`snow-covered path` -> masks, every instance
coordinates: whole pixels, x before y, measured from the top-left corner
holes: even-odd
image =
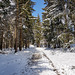
[[[27,65],[28,63],[30,57],[31,59],[32,54],[35,52],[36,52],[35,48],[31,48],[20,52],[18,52],[15,54],[0,54],[0,75],[24,75],[22,74],[23,72],[23,71]]]
[[[57,69],[57,72],[58,71],[60,75],[74,75],[75,73],[75,53],[65,53],[58,50],[54,51],[49,49],[41,48],[37,48],[33,46],[31,46],[31,48],[24,50],[20,52],[18,52],[15,54],[9,54],[11,53],[7,54],[0,54],[0,75],[58,75],[56,72]],[[34,53],[40,53],[42,56],[42,58],[38,60],[34,61],[30,60],[32,56]],[[52,62],[51,64],[47,58],[48,57]],[[43,53],[47,54],[46,55],[47,57],[44,56]],[[53,62],[54,67],[52,65]],[[56,69],[55,71],[54,69],[55,69]]]
[[[75,75],[75,53],[65,52],[61,51],[61,48],[60,50],[58,49],[53,50],[49,49],[41,48],[36,48],[36,49],[41,51],[45,53],[47,57],[51,60],[55,68],[56,70],[57,68],[57,72],[58,71],[60,75]],[[54,75],[53,73],[52,75]]]

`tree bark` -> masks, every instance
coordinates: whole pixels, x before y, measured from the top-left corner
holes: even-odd
[[[19,49],[21,52],[22,48],[22,26],[20,30],[20,34],[19,45]]]
[[[25,47],[27,50],[27,40],[25,43]]]
[[[0,47],[1,51],[3,47],[2,48],[3,44],[3,32],[2,30],[1,42]]]
[[[37,44],[37,47],[40,47],[40,40]]]
[[[17,30],[18,20],[19,10],[18,12],[19,7],[18,4],[18,0],[17,1],[17,6],[16,17],[16,25],[15,36],[15,54],[17,51]]]
[[[29,44],[30,44],[28,39],[27,44],[27,48],[29,48]]]
[[[48,43],[48,48],[50,48],[50,43]]]

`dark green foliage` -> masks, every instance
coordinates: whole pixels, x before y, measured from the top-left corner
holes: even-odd
[[[75,1],[73,0],[44,0],[46,5],[48,5],[44,8],[45,12],[44,14],[43,12],[43,24],[44,28],[43,32],[44,30],[44,35],[46,40],[49,45],[51,44],[54,45],[54,49],[56,47],[61,47],[61,43],[63,43],[63,44],[66,43],[70,43],[70,39],[71,40],[69,37],[66,36],[69,34],[71,35],[71,33],[74,34],[74,31],[70,28],[74,28],[75,29],[74,21],[74,17],[73,17],[75,14],[74,15],[75,11],[75,3],[74,5]],[[62,39],[60,38],[59,37],[59,36],[64,37],[63,35],[63,33],[67,35],[64,36],[66,37]],[[67,42],[62,42],[63,40],[64,39],[65,39],[67,37],[68,41],[66,39],[65,41]],[[63,19],[64,23],[62,21]],[[72,23],[73,27],[71,25]],[[73,37],[72,39],[74,40]]]
[[[39,46],[40,48],[40,43],[43,37],[42,36],[42,23],[41,25],[39,14],[36,21],[36,22],[34,26],[34,34],[35,42],[38,48]]]
[[[2,0],[0,3],[0,8],[4,9],[5,7],[9,7],[10,5],[10,1],[8,0]]]
[[[2,44],[0,40],[1,45],[0,43],[0,47],[1,49],[3,44],[3,47],[5,43],[6,45],[6,47],[11,47],[9,46],[13,47],[14,45],[15,51],[16,52],[17,52],[17,48],[18,46],[21,51],[23,46],[28,47],[29,47],[30,42],[32,41],[34,36],[33,35],[33,24],[31,18],[33,17],[32,14],[33,10],[34,11],[33,7],[35,3],[30,0],[14,0],[14,5],[11,5],[10,0],[3,0],[1,1],[0,2],[0,9],[2,10],[0,10],[0,28],[3,28],[2,31],[3,31],[3,34],[0,34],[1,35],[0,38],[2,39]],[[6,35],[2,38],[1,37],[2,35]],[[3,27],[5,28],[1,27],[1,26],[5,26]],[[9,42],[13,41],[12,42],[12,43]],[[14,10],[17,9],[16,11]],[[25,29],[24,27],[25,25]],[[4,39],[4,43],[3,41]],[[0,32],[1,33],[1,30]]]

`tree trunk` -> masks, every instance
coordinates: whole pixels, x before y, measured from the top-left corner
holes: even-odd
[[[50,48],[50,43],[48,41],[48,48]]]
[[[37,45],[37,47],[40,47],[40,42],[38,42]]]
[[[11,39],[11,48],[13,48],[13,36]]]
[[[1,51],[3,47],[2,48],[3,44],[3,32],[2,30],[1,42],[0,47]]]
[[[27,39],[25,42],[25,49],[27,49]]]
[[[8,42],[6,42],[6,48],[8,48]]]
[[[17,31],[18,19],[19,12],[18,9],[19,11],[18,0],[17,1],[17,6],[16,17],[16,25],[15,36],[15,54],[17,51]]]
[[[16,32],[15,43],[14,50],[15,48],[15,54],[17,51],[17,29]]]
[[[29,48],[29,39],[27,42],[27,48]]]
[[[19,45],[19,49],[21,52],[22,48],[22,27],[20,30],[20,34]]]
[[[58,48],[60,48],[60,39],[58,42]]]

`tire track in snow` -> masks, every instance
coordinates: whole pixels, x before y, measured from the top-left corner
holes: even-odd
[[[54,69],[53,71],[56,71],[56,74],[59,75],[60,75],[58,71],[55,67],[55,66],[49,57],[43,52],[42,51],[44,57],[45,56],[49,61],[49,62]]]

